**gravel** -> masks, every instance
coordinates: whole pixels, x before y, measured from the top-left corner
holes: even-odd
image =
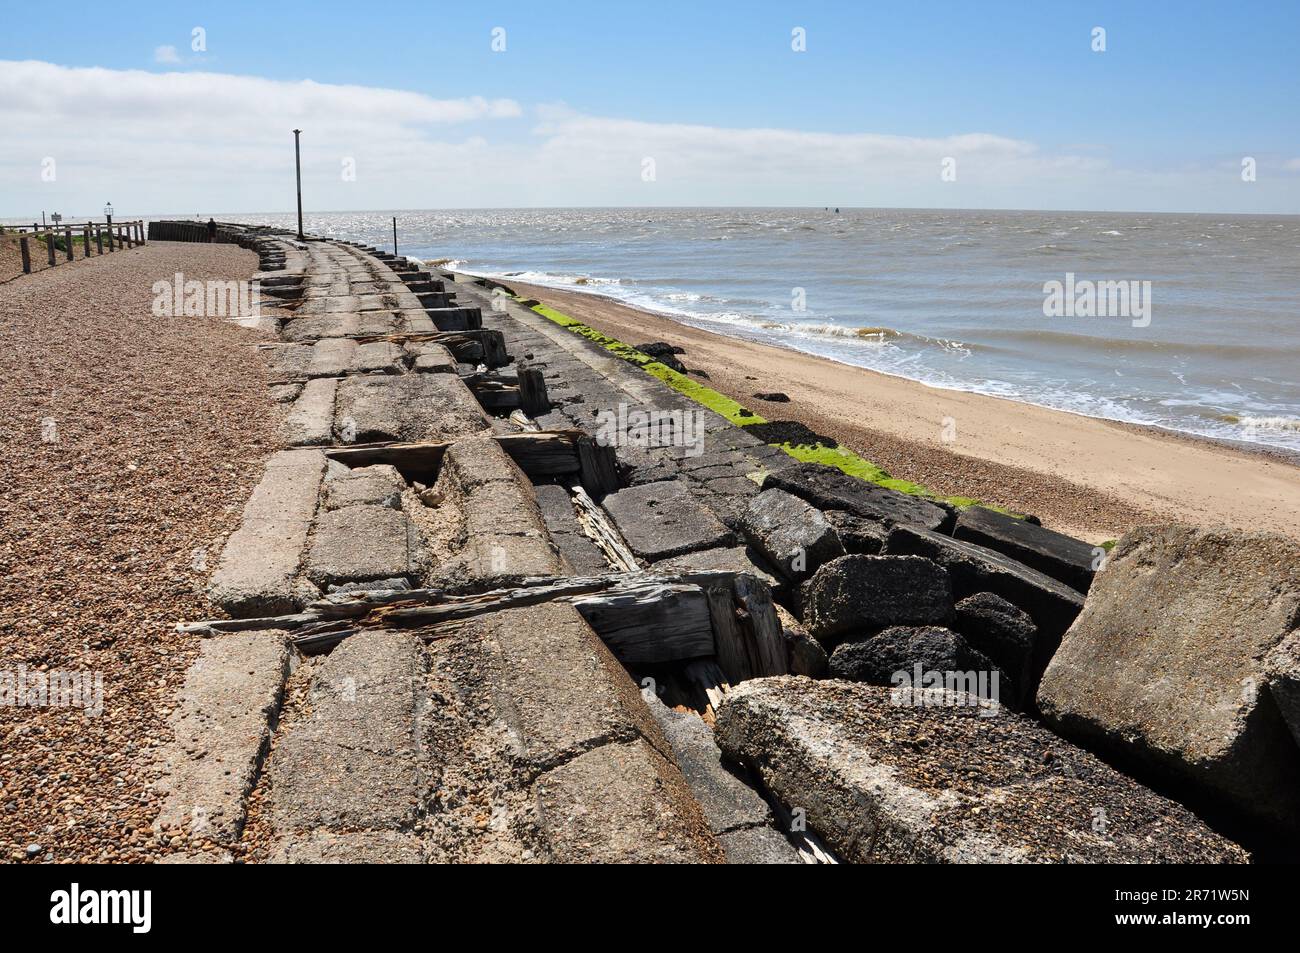
[[[232,530],[270,452],[277,448],[275,411],[268,395],[266,361],[254,344],[270,338],[219,318],[158,318],[150,313],[155,281],[247,278],[256,270],[256,255],[235,247],[152,242],[144,247],[52,269],[0,285],[0,571],[0,672],[61,670],[103,673],[103,713],[95,716],[73,707],[0,707],[0,861],[142,861],[169,851],[172,839],[152,827],[159,807],[153,752],[168,739],[168,709],[196,650],[196,639],[173,632],[175,622],[216,615],[202,594],[222,536]]]

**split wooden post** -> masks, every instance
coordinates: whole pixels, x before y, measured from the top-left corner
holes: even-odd
[[[23,273],[31,274],[31,260],[29,243],[29,239],[25,236],[21,236],[19,240],[22,262],[22,267]]]
[[[519,364],[517,371],[520,407],[530,417],[539,417],[549,412],[550,406],[543,374],[540,369]]]
[[[90,258],[90,225],[85,225],[83,231],[83,258]]]
[[[74,261],[75,255],[72,234],[72,230],[70,226],[65,226],[65,233],[66,255],[68,262]]]
[[[103,232],[102,226],[95,226],[96,238],[97,255],[102,255],[104,253]]]
[[[581,435],[575,440],[579,463],[580,479],[586,490],[597,500],[602,500],[606,494],[615,492],[621,488],[617,468],[616,455],[613,447],[601,444],[590,435]]]
[[[47,231],[45,236],[47,251],[48,264],[52,267],[57,264],[55,254],[54,235],[52,231]]]
[[[116,250],[115,244],[114,227],[110,225],[107,227],[108,235],[108,245],[110,254]]]

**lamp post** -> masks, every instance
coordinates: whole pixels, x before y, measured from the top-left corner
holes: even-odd
[[[299,241],[305,241],[303,229],[301,181],[300,150],[300,129],[294,129],[295,143],[295,157],[297,192],[297,212],[298,228],[297,237]]]

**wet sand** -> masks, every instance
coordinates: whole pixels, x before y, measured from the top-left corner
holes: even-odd
[[[1300,468],[1280,454],[1253,452],[1160,430],[1106,421],[987,396],[940,389],[794,351],[699,330],[604,297],[509,282],[514,291],[530,296],[629,344],[663,341],[685,348],[684,365],[707,375],[707,383],[770,420],[795,420],[829,436],[899,477],[918,482],[941,494],[970,496],[1039,516],[1045,525],[1095,542],[1115,538],[1137,523],[1176,521],[1300,534]],[[789,402],[769,402],[753,395],[775,391],[789,395]]]

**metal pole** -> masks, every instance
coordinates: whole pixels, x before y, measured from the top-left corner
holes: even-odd
[[[397,233],[396,219],[395,216],[392,218],[393,236],[394,256],[396,256],[398,252]]]
[[[305,241],[303,229],[302,202],[301,177],[300,154],[300,129],[293,130],[295,138],[295,158],[297,189],[297,214],[298,228],[297,237],[299,241]]]

